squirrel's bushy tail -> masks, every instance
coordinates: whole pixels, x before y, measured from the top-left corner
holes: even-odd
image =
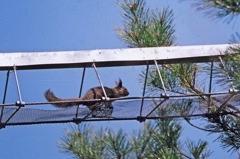
[[[58,103],[52,103],[54,106],[59,107],[68,107],[76,105],[81,104],[81,102],[75,102],[67,103],[68,100],[69,102],[75,100],[80,100],[80,98],[78,99],[63,99],[56,97],[54,93],[49,89],[44,93],[45,98],[50,102],[60,102]]]

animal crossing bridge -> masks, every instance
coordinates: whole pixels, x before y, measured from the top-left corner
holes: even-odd
[[[178,118],[203,117],[207,117],[221,113],[220,116],[225,114],[221,112],[210,113],[206,105],[210,106],[213,99],[216,102],[213,104],[220,108],[227,106],[231,109],[230,113],[240,113],[238,106],[235,101],[240,97],[238,93],[239,91],[232,87],[224,91],[216,92],[212,92],[212,87],[213,69],[214,63],[220,63],[224,67],[222,58],[231,45],[223,44],[225,45],[210,45],[188,46],[159,47],[151,48],[141,48],[119,49],[81,51],[44,52],[29,52],[7,53],[0,53],[0,73],[7,73],[5,85],[0,92],[4,98],[0,106],[0,128],[10,125],[23,125],[36,124],[73,122],[78,123],[86,121],[134,120],[143,121],[147,119]],[[18,76],[18,71],[45,69],[83,68],[82,78],[80,92],[81,93],[85,75],[85,68],[91,67],[95,70],[96,76],[104,92],[105,92],[98,69],[100,67],[127,66],[135,66],[138,65],[146,65],[145,80],[142,95],[141,97],[107,98],[106,93],[103,99],[90,100],[99,102],[100,108],[93,112],[86,107],[79,106],[79,105],[62,109],[48,109],[50,110],[41,109],[41,106],[56,103],[70,103],[69,101],[49,102],[42,101],[38,102],[24,102],[21,92]],[[195,94],[181,94],[171,93],[165,86],[161,71],[158,65],[192,63],[203,63],[210,63],[209,77],[208,91]],[[162,87],[159,96],[146,96],[145,93],[147,77],[149,72],[149,66],[155,67]],[[167,106],[180,105],[183,103],[191,104],[191,109],[188,114],[174,112],[167,116],[156,116],[156,112],[159,108],[163,108]],[[10,72],[12,70],[16,85],[18,100],[6,104],[7,91],[9,88],[9,80]],[[111,108],[106,106],[108,102],[113,102]],[[31,108],[27,106],[36,106]]]

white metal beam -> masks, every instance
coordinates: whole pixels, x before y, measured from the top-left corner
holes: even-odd
[[[38,69],[61,68],[87,67],[91,67],[93,62],[99,67],[120,66],[140,65],[153,64],[156,59],[159,64],[166,63],[172,63],[195,62],[206,62],[214,60],[217,56],[222,56],[227,49],[231,46],[227,44],[222,44],[220,45],[208,45],[186,46],[159,47],[145,48],[138,48],[116,49],[97,50],[81,51],[72,51],[50,52],[29,52],[7,53],[0,53],[0,70],[4,70],[11,69],[15,66],[19,69]]]

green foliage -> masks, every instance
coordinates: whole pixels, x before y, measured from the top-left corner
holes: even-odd
[[[128,158],[129,154],[130,154],[131,148],[129,143],[126,137],[126,136],[121,129],[116,134],[111,130],[106,131],[105,134],[105,141],[104,141],[107,146],[107,151],[109,152],[110,158],[123,159]]]
[[[58,146],[65,152],[71,154],[76,158],[83,159],[104,158],[131,159],[131,158],[142,159],[148,158],[152,159],[156,158],[173,159],[177,159],[192,158],[187,155],[187,152],[191,150],[195,155],[195,156],[199,158],[208,152],[206,145],[202,145],[200,144],[195,146],[193,151],[189,148],[188,144],[181,143],[180,139],[182,127],[178,121],[171,119],[164,119],[151,122],[144,123],[143,128],[138,131],[137,135],[133,134],[127,136],[121,129],[115,132],[110,129],[108,129],[97,131],[93,129],[88,125],[81,125],[77,128],[72,128],[71,131],[68,131]],[[159,109],[155,115],[165,115],[169,113],[170,109]],[[185,145],[185,149],[189,149],[188,151],[184,152],[182,146],[179,145]],[[199,143],[203,143],[201,140]]]
[[[71,154],[76,158],[83,159],[94,159],[96,158],[103,159],[105,158],[105,154],[104,150],[106,145],[103,142],[103,133],[102,129],[99,133],[96,134],[92,133],[92,129],[87,125],[84,125],[84,126],[76,128],[71,127],[71,131],[67,131],[63,139],[62,138],[62,142],[59,143],[59,147],[65,152]]]
[[[181,124],[175,119],[159,119],[154,122],[156,131],[154,133],[154,137],[156,141],[160,141],[162,142],[155,145],[159,147],[159,148],[163,146],[163,145],[168,148],[175,148],[177,147],[182,129]],[[166,108],[162,108],[158,109],[156,116],[166,116],[172,112],[172,108],[170,107]]]
[[[170,149],[163,147],[157,151],[155,151],[155,153],[149,155],[148,158],[151,159],[155,159],[159,158],[164,159],[182,159],[183,157],[171,149]]]
[[[133,0],[135,1],[128,0],[124,0],[124,3],[118,2],[119,6],[124,10],[123,18],[124,18],[124,28],[116,28],[118,34],[122,40],[126,42],[129,47],[145,47],[166,46],[170,46],[174,44],[175,39],[173,35],[175,31],[173,25],[173,12],[171,9],[167,8],[160,11],[158,10],[150,11],[150,9],[146,7],[146,4],[144,0]]]
[[[195,159],[205,159],[209,157],[210,157],[210,156],[212,152],[211,152],[208,150],[206,150],[207,148],[208,143],[205,141],[198,141],[198,143],[196,144],[193,142],[189,140],[187,142],[187,146],[190,152],[191,156]]]
[[[160,120],[155,120],[153,123],[152,140],[150,144],[151,149],[149,154],[150,158],[162,158],[162,157],[167,159],[170,158],[184,158],[182,157],[186,155],[184,153],[180,154],[181,150],[180,145],[180,137],[182,129],[181,124],[177,121],[174,119],[158,119]],[[165,116],[171,113],[172,109],[170,107],[168,108],[159,108],[155,115],[156,116]]]
[[[209,121],[212,122],[206,126],[207,129],[215,131],[219,131],[220,133],[218,140],[220,140],[223,147],[224,148],[228,148],[229,151],[237,151],[240,147],[240,117],[236,114],[230,115],[232,114],[227,115],[223,115],[219,114],[220,115],[216,115],[213,117],[209,117]],[[226,112],[226,110],[222,111],[225,112]]]
[[[206,142],[200,141],[198,142],[206,144],[197,144],[194,148],[190,147],[188,143],[183,144],[180,140],[182,129],[180,122],[175,119],[168,119],[162,119],[151,121],[153,122],[148,121],[143,124],[143,128],[139,130],[137,134],[127,135],[120,129],[116,132],[109,129],[100,129],[100,131],[95,131],[97,130],[91,128],[90,125],[86,125],[82,124],[75,128],[71,127],[71,130],[66,131],[65,135],[61,142],[59,143],[59,147],[65,152],[73,155],[73,157],[81,159],[102,158],[106,158],[129,159],[131,158],[142,159],[148,158],[153,159],[157,158],[170,159],[183,159],[187,158],[190,159],[191,157],[187,155],[189,151],[189,155],[194,154],[194,157],[199,158],[203,158],[209,152]],[[168,107],[164,108],[159,108],[154,114],[154,116],[165,116],[169,114],[173,111],[173,107]],[[182,151],[186,149],[186,152]]]
[[[215,18],[226,18],[226,20],[230,21],[235,16],[237,16],[240,12],[240,1],[238,0],[192,0],[196,6],[197,6],[198,10],[204,10],[207,16],[211,16]]]
[[[129,137],[128,138],[129,141],[132,148],[132,153],[134,158],[139,159],[143,159],[148,157],[151,149],[152,137],[153,132],[152,130],[152,126],[150,122],[146,122],[148,123],[145,123],[143,129],[139,131],[137,136],[133,135]]]

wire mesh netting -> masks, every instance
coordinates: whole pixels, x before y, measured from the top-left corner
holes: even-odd
[[[165,99],[161,98],[155,99],[148,99],[120,100],[112,102],[112,107],[108,107],[110,106],[104,102],[99,104],[99,109],[94,111],[90,111],[87,107],[81,106],[78,109],[78,106],[48,110],[43,110],[39,104],[39,108],[18,107],[18,106],[5,107],[1,106],[2,114],[2,122],[6,125],[25,125],[29,124],[50,123],[56,123],[73,122],[77,120],[83,121],[87,121],[116,120],[125,120],[134,119],[136,120],[142,117],[147,119],[153,117],[157,118],[172,117],[181,117],[199,115],[203,114],[208,113],[209,108],[211,108],[211,104],[208,97],[198,96],[200,97],[175,98]],[[223,95],[219,96],[210,98],[218,108],[222,106],[228,106],[230,109],[232,105],[233,106],[238,109],[239,105],[239,95]],[[167,116],[160,116],[156,112],[160,109],[168,109],[173,111]]]

